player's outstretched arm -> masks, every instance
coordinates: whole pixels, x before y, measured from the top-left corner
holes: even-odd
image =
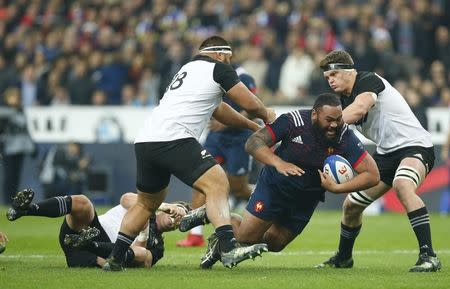
[[[362,119],[375,104],[377,96],[374,92],[365,92],[360,94],[359,94],[351,104],[343,110],[343,120],[348,124],[353,124]]]
[[[230,106],[224,102],[222,102],[216,109],[213,114],[213,116],[216,120],[225,125],[236,127],[245,128],[255,131],[259,130],[261,128],[258,124],[247,118],[240,113],[235,110]]]
[[[227,96],[241,107],[246,111],[253,117],[261,118],[265,123],[270,123],[274,121],[276,117],[274,110],[266,108],[260,99],[256,96],[241,82],[239,82],[227,91]]]
[[[300,168],[292,163],[286,162],[275,154],[270,147],[274,145],[272,138],[267,128],[262,128],[256,132],[251,135],[247,141],[245,147],[246,151],[250,154],[256,159],[262,163],[267,165],[274,166],[278,172],[286,176],[293,175],[301,175],[305,172]]]
[[[332,178],[328,175],[319,170],[319,175],[320,173],[322,187],[328,191],[336,194],[345,193],[364,190],[372,187],[376,185],[380,181],[380,177],[378,169],[376,163],[370,154],[366,153],[366,155],[360,163],[354,168],[357,173],[355,177],[346,183],[338,184],[332,180]]]

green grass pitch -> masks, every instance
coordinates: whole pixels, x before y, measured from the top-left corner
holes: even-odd
[[[418,288],[450,288],[450,217],[431,215],[433,242],[443,265],[442,271],[435,273],[409,273],[407,269],[417,261],[417,249],[416,240],[405,215],[389,214],[365,217],[363,227],[355,247],[355,267],[351,269],[313,269],[314,265],[328,258],[336,248],[339,235],[340,212],[317,211],[306,230],[281,253],[265,253],[262,258],[245,261],[232,270],[226,269],[219,263],[211,270],[200,270],[198,265],[205,248],[176,248],[175,241],[185,236],[180,232],[167,233],[165,237],[166,249],[164,258],[152,269],[128,269],[124,272],[103,272],[98,269],[67,269],[64,257],[59,247],[57,238],[62,218],[53,219],[33,217],[27,217],[9,223],[4,216],[5,208],[0,209],[0,230],[8,234],[10,241],[5,252],[0,257],[0,289],[53,288],[192,288],[198,289],[241,288],[257,289],[270,288],[342,288],[346,289],[379,288],[403,288],[407,289]],[[211,232],[211,226],[205,230]]]

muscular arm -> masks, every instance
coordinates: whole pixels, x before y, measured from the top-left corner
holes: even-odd
[[[254,95],[241,81],[227,91],[227,96],[241,107],[246,111],[253,117],[257,117],[262,119],[265,123],[269,123],[275,120],[275,114],[272,110],[268,110],[264,105],[259,98]]]
[[[354,124],[365,116],[371,108],[371,107],[375,105],[376,99],[376,94],[372,92],[366,92],[359,94],[351,104],[343,110],[343,121],[349,124]]]
[[[236,127],[245,128],[249,129],[253,131],[256,131],[261,128],[258,124],[252,121],[245,117],[240,113],[235,110],[227,104],[222,102],[216,109],[213,114],[213,116],[215,119],[223,124]]]
[[[293,164],[286,162],[276,155],[270,148],[270,147],[274,145],[271,135],[267,128],[263,128],[258,131],[252,134],[247,141],[245,145],[246,151],[250,154],[256,159],[262,163],[267,165],[274,166],[278,171],[286,176],[291,175],[300,175],[304,173],[302,169],[298,167]]]
[[[345,193],[356,191],[364,190],[372,187],[376,185],[380,181],[380,177],[377,165],[371,155],[367,153],[363,160],[359,163],[355,170],[357,174],[354,178],[347,182],[346,183],[338,184],[330,180],[330,177],[326,174],[320,172],[322,181],[322,186],[329,191],[336,194]],[[328,179],[325,182],[324,179]]]

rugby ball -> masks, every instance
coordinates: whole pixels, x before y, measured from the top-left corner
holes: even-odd
[[[339,155],[331,155],[325,159],[324,163],[323,172],[331,176],[335,182],[339,184],[344,183],[350,180],[354,177],[354,173],[351,165],[346,159]]]

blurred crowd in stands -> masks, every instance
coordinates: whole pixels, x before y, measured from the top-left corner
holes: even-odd
[[[329,89],[318,66],[319,60],[328,52],[335,49],[345,49],[353,56],[358,70],[374,71],[396,85],[419,116],[429,106],[450,107],[450,1],[442,0],[295,0],[287,1],[265,0],[78,0],[0,0],[0,95],[12,87],[20,88],[23,106],[48,105],[117,105],[150,106],[157,104],[171,78],[197,51],[198,46],[205,37],[215,34],[223,36],[232,43],[235,61],[241,64],[257,81],[259,95],[267,104],[284,104],[307,105],[313,101],[313,96]]]

